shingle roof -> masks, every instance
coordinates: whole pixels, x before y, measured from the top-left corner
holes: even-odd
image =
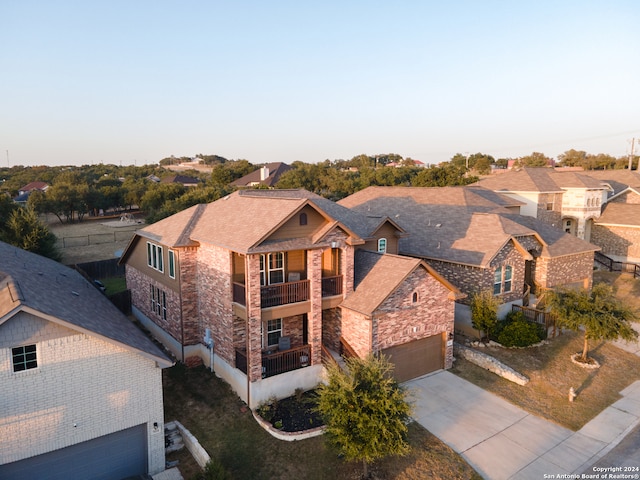
[[[31,182],[19,189],[19,191],[29,192],[33,190],[43,190],[47,187],[49,186],[46,182],[38,181],[33,181],[35,182]]]
[[[269,170],[269,174],[266,179],[261,179],[261,170],[260,168],[236,180],[231,183],[232,186],[240,186],[238,187],[247,186],[253,184],[260,184],[271,187],[277,183],[281,175],[287,171],[292,169],[293,167],[281,162],[276,162],[263,165]]]
[[[353,235],[356,242],[367,238],[388,219],[377,217],[371,217],[353,211],[315,194],[302,189],[293,190],[240,190],[212,203],[196,205],[137,231],[138,236],[150,239],[171,247],[196,245],[200,242],[216,245],[242,253],[267,251],[274,248],[274,243],[264,243],[270,234],[279,226],[306,205],[310,205],[327,217],[328,221],[337,222],[345,227]],[[291,239],[278,241],[279,249],[286,250],[317,247],[311,239]],[[128,248],[123,258],[127,255]]]
[[[596,224],[607,225],[616,225],[623,226],[640,227],[640,204],[630,204],[613,202],[605,204],[604,209],[600,217],[594,221]]]
[[[159,183],[172,183],[185,184],[194,185],[198,184],[198,180],[192,177],[181,175],[173,175],[168,177],[164,177]]]
[[[561,192],[565,189],[574,188],[587,188],[592,189],[602,188],[601,182],[585,174],[585,172],[578,172],[570,171],[564,172],[544,167],[525,167],[519,170],[514,170],[498,175],[493,175],[482,179],[475,184],[495,191],[516,192],[535,192],[542,193]]]
[[[477,266],[486,266],[511,238],[538,235],[547,244],[543,249],[543,255],[551,256],[597,250],[595,246],[547,225],[536,219],[515,214],[490,201],[484,196],[478,194],[477,187],[447,187],[418,189],[402,187],[376,187],[366,189],[338,202],[361,213],[387,215],[410,234],[399,241],[400,253],[415,256]]]
[[[157,362],[163,367],[171,366],[172,362],[158,347],[102,294],[79,273],[57,262],[0,242],[0,300],[0,323],[7,320],[20,310],[33,311],[66,325],[70,328],[100,337],[126,348],[132,349]]]

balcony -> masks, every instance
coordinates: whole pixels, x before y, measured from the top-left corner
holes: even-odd
[[[310,344],[273,353],[262,352],[262,377],[266,378],[298,369],[306,367],[310,364]],[[245,350],[236,349],[236,368],[247,374],[247,359]]]
[[[261,308],[266,308],[300,302],[309,300],[310,296],[309,280],[301,280],[297,281],[270,285],[261,287]],[[327,277],[322,277],[322,297],[341,295],[343,288],[343,277],[340,275],[337,276]],[[233,282],[233,302],[246,307],[246,287],[243,283]]]

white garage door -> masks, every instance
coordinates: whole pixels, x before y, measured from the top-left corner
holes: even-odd
[[[34,457],[0,466],[0,478],[4,480],[25,479],[67,480],[71,479],[78,480],[119,480],[147,473],[147,446],[146,423],[99,438]]]

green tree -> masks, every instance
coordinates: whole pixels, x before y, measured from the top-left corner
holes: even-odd
[[[27,208],[17,208],[11,213],[5,226],[4,231],[0,232],[0,238],[4,241],[18,247],[31,252],[46,256],[55,260],[60,260],[61,256],[57,248],[56,243],[57,239],[39,219],[37,214],[33,209]]]
[[[319,386],[318,409],[325,421],[327,440],[334,447],[349,461],[362,461],[365,479],[368,475],[368,465],[378,459],[391,455],[405,455],[410,448],[406,438],[408,430],[407,424],[411,409],[405,398],[405,391],[392,376],[392,365],[382,356],[369,355],[366,359],[354,358],[347,359],[347,368],[343,371],[335,363],[328,368],[328,382]]]
[[[557,156],[560,164],[565,167],[585,167],[587,160],[587,153],[584,151],[578,151],[574,149],[569,150]]]
[[[545,167],[551,164],[552,159],[548,157],[542,153],[538,152],[533,152],[532,154],[518,158],[517,160],[520,165],[526,167]]]
[[[459,167],[450,163],[446,163],[439,166],[431,166],[427,168],[419,169],[419,173],[415,176],[411,182],[412,186],[425,187],[449,186],[460,185],[467,185],[475,182],[480,179],[475,176],[466,176],[467,171],[465,167]]]
[[[584,344],[580,359],[584,362],[588,362],[588,340],[615,340],[621,338],[628,341],[638,339],[638,332],[634,330],[631,323],[639,320],[637,314],[628,306],[616,298],[612,287],[604,283],[598,283],[590,289],[570,289],[562,288],[550,292],[547,301],[552,313],[556,315],[558,324],[577,332],[583,329],[584,333]]]
[[[484,290],[473,294],[472,293],[470,305],[472,325],[474,329],[478,330],[479,338],[482,339],[481,332],[484,332],[486,337],[489,337],[493,332],[497,324],[498,319],[497,317],[500,301],[497,297],[494,296],[492,290]]]

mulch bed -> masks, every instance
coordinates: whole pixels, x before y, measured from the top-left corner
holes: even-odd
[[[278,401],[270,422],[274,427],[286,432],[298,432],[314,428],[323,425],[322,416],[315,410],[317,395],[314,390],[303,393],[300,397],[294,396],[283,399]]]

